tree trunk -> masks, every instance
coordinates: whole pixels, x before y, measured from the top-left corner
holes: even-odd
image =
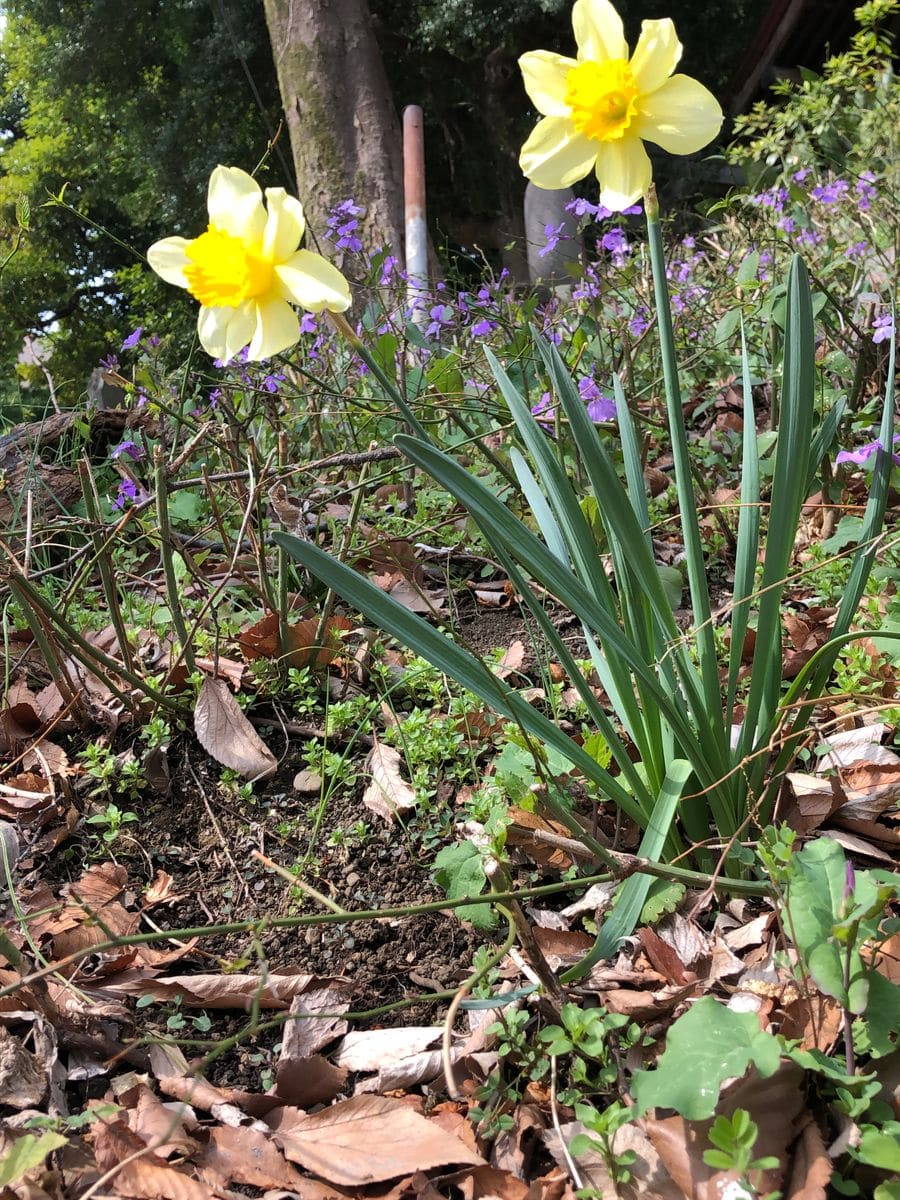
[[[370,251],[385,243],[402,256],[403,240],[402,149],[400,129],[366,0],[263,0],[294,162],[299,196],[315,234],[321,239],[329,209],[349,197],[367,210],[360,220],[363,244]]]

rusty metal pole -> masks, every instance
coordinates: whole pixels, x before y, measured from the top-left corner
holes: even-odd
[[[422,301],[428,293],[428,244],[426,216],[423,109],[416,105],[408,105],[403,112],[403,144],[405,223],[405,261],[407,276],[407,298],[416,324],[427,322],[428,317],[427,307]]]

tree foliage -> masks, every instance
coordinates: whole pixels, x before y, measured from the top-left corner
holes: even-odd
[[[0,123],[0,237],[11,238],[16,198],[29,198],[32,229],[4,272],[0,297],[0,350],[6,363],[15,361],[26,333],[34,334],[53,351],[54,373],[63,403],[75,403],[92,368],[137,321],[149,320],[187,337],[189,308],[147,270],[140,257],[155,237],[199,228],[205,213],[205,189],[210,170],[218,161],[253,165],[261,156],[278,113],[268,44],[254,0],[177,0],[162,6],[155,0],[27,0],[9,0],[3,49],[3,91]],[[46,201],[65,187],[65,202],[88,217],[90,224]],[[253,97],[245,66],[259,88],[261,104]]]

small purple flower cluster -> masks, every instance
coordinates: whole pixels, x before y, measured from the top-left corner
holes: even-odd
[[[336,249],[346,249],[354,253],[361,251],[363,247],[362,243],[357,234],[358,224],[357,217],[364,213],[365,209],[361,206],[357,205],[352,198],[348,198],[332,208],[326,220],[326,229],[323,236],[330,240],[334,240]]]

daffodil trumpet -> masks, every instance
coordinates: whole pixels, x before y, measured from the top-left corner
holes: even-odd
[[[219,165],[211,174],[208,193],[209,226],[194,239],[171,236],[153,244],[146,253],[151,267],[166,281],[186,289],[200,304],[197,336],[206,353],[226,363],[246,347],[249,361],[265,360],[295,345],[301,333],[294,305],[311,312],[344,312],[352,303],[348,284],[339,270],[320,255],[298,247],[306,229],[302,204],[280,187],[265,190],[243,169]]]
[[[609,0],[576,0],[571,16],[578,50],[575,59],[545,50],[526,53],[519,60],[527,93],[542,117],[521,150],[520,166],[527,178],[542,189],[565,189],[594,170],[600,184],[600,204],[618,212],[635,203],[650,187],[653,168],[643,142],[652,142],[671,154],[694,154],[715,138],[724,119],[720,105],[706,87],[687,75],[673,74],[683,52],[670,19],[644,21],[635,51],[630,57],[621,19]]]

